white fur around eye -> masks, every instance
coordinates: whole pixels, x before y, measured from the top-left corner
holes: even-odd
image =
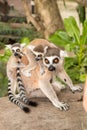
[[[53,64],[53,60],[56,58],[60,59],[59,58],[58,56],[49,56],[51,57],[46,57],[50,63],[51,64]]]
[[[15,52],[18,48],[20,51],[20,48],[18,47],[14,47],[12,48]]]
[[[49,57],[44,57],[43,60],[43,64],[48,67],[51,65],[55,66],[56,67],[59,63],[58,61],[58,64],[53,63],[53,61],[56,57],[57,58],[60,60],[58,56],[51,56]],[[47,64],[45,63],[45,59],[46,59],[50,62]]]

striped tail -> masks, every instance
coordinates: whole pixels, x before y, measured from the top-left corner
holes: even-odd
[[[20,92],[20,98],[25,104],[30,105],[35,107],[36,105],[37,107],[37,103],[29,100],[30,99],[26,96],[26,92],[23,84],[22,81],[20,73],[20,69],[21,68],[17,67],[16,72],[16,76],[18,85]]]
[[[19,99],[16,98],[12,92],[11,87],[11,81],[9,79],[8,84],[8,97],[10,101],[20,107],[24,112],[28,113],[30,110],[30,109],[22,104]]]

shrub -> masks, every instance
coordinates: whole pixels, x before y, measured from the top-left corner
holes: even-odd
[[[60,30],[55,32],[49,39],[49,40],[59,46],[63,47],[68,51],[74,52],[75,56],[75,57],[71,58],[73,57],[65,58],[65,67],[66,71],[67,71],[74,82],[83,82],[85,79],[87,71],[87,20],[85,20],[83,26],[82,33],[81,33],[79,28],[74,17],[70,16],[69,18],[65,18],[64,20],[64,24],[65,28],[66,31],[62,31]]]

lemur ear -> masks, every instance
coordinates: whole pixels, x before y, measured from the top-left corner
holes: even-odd
[[[68,57],[68,55],[66,51],[60,50],[60,56],[61,58]]]
[[[21,46],[21,48],[24,48],[26,44],[24,43],[22,43]]]
[[[11,49],[12,45],[10,43],[9,45],[5,45],[7,49]]]
[[[44,54],[46,54],[48,47],[47,45],[44,49]]]

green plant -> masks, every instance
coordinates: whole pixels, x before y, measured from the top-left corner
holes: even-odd
[[[6,65],[8,60],[11,55],[11,51],[7,48],[4,48],[5,52],[4,50],[4,54],[0,54],[0,97],[8,95],[7,94],[7,89],[8,85],[6,84],[8,84],[8,80],[6,74]],[[29,42],[30,41],[29,38],[25,37],[21,39],[21,44],[24,43],[27,45]],[[3,47],[5,47],[4,45]]]
[[[8,83],[6,82],[8,82],[6,74],[6,63],[2,61],[2,63],[0,60],[0,97],[8,95],[7,94],[7,88],[8,84],[7,86]]]
[[[59,46],[64,47],[67,51],[71,51],[74,52],[75,56],[75,57],[71,58],[73,57],[65,58],[65,68],[66,70],[70,75],[73,80],[73,81],[77,82],[86,80],[85,79],[85,78],[87,71],[87,20],[85,20],[83,25],[82,34],[81,33],[79,28],[74,17],[70,16],[69,18],[65,18],[64,20],[64,24],[66,31],[57,31],[48,39],[52,42]]]

